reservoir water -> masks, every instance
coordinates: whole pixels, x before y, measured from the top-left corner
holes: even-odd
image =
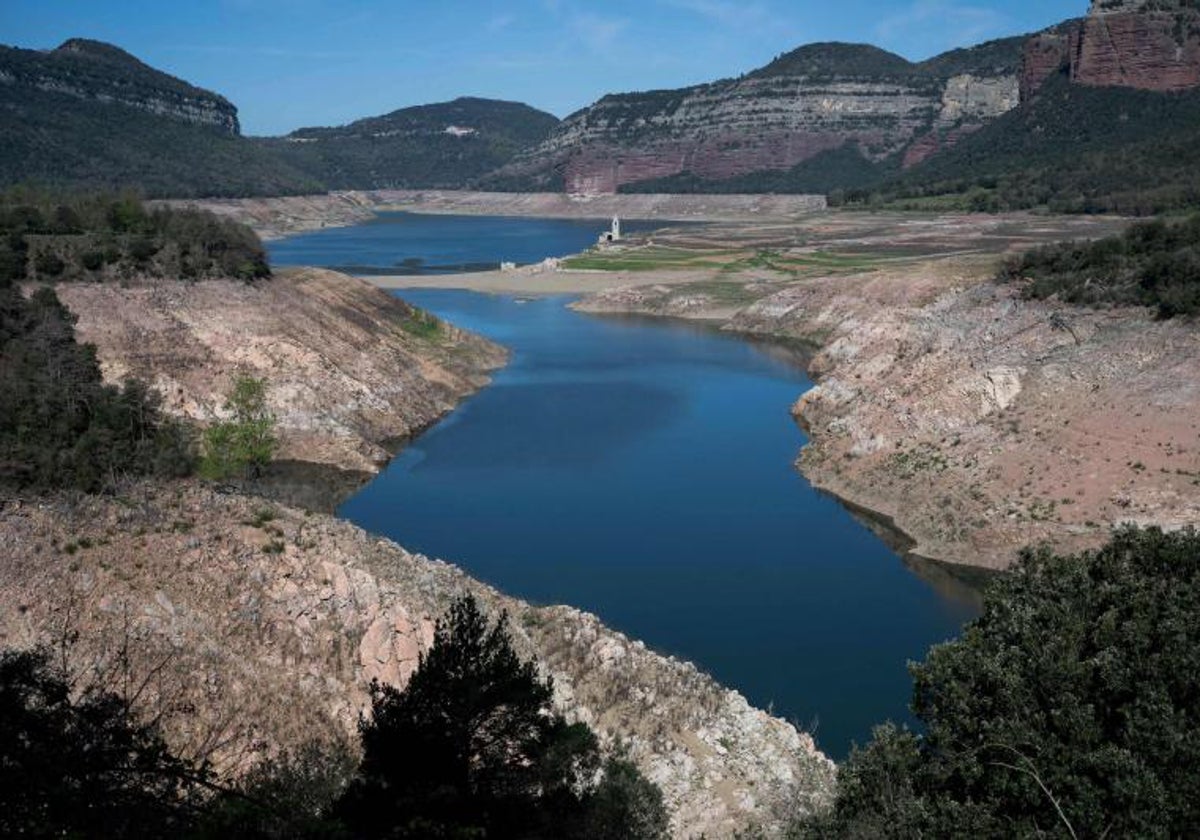
[[[811,384],[791,352],[682,324],[592,317],[570,311],[566,297],[527,300],[443,290],[412,290],[401,297],[510,347],[513,359],[492,384],[406,448],[383,474],[342,506],[341,515],[412,550],[449,560],[509,593],[539,603],[566,603],[599,614],[607,623],[659,650],[689,659],[757,704],[814,732],[819,746],[838,759],[883,719],[906,720],[911,686],[905,663],[958,632],[975,611],[973,602],[947,597],[910,571],[889,548],[834,500],[812,489],[792,465],[805,441],[788,408]],[[271,246],[274,253],[304,245],[313,264],[338,264],[343,253],[325,255],[305,236]],[[545,240],[542,254],[559,253],[557,241]]]
[[[475,270],[498,269],[503,261],[521,265],[539,262],[547,257],[573,255],[596,243],[598,235],[609,227],[610,220],[425,215],[390,211],[356,226],[327,229],[268,243],[272,263],[281,266],[293,265],[320,266],[357,274],[441,274]],[[623,219],[623,230],[630,233],[662,227],[662,223]]]

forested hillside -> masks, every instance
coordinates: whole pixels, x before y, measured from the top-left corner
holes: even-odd
[[[342,127],[301,129],[281,138],[265,138],[258,141],[261,147],[274,153],[291,166],[332,189],[453,188],[473,185],[478,179],[508,162],[516,153],[543,140],[558,122],[556,117],[519,103],[462,97],[451,102],[402,109],[386,115],[364,119]]]

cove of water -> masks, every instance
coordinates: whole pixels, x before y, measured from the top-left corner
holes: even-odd
[[[950,598],[909,571],[894,552],[833,499],[813,490],[792,465],[805,440],[788,409],[811,384],[791,352],[680,323],[591,317],[568,310],[566,298],[517,299],[443,290],[411,290],[401,297],[511,348],[512,362],[482,391],[402,451],[384,473],[340,507],[341,516],[416,551],[451,561],[504,591],[537,603],[566,603],[598,614],[607,623],[658,650],[691,660],[754,703],[813,731],[820,747],[839,760],[885,719],[907,720],[911,685],[905,663],[922,658],[930,645],[953,637],[976,611],[973,601]],[[366,235],[326,231],[272,244],[273,255],[304,253],[309,264],[336,265],[350,255],[312,242]],[[493,220],[509,237],[540,236],[522,219]],[[388,254],[436,261],[442,257],[394,243]],[[554,239],[531,247],[541,255],[565,252]],[[444,224],[446,239],[463,232],[454,219],[428,217]],[[502,253],[476,238],[475,254]]]

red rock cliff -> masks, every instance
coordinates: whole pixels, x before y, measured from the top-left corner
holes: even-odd
[[[1049,76],[1057,72],[1067,72],[1074,83],[1095,86],[1119,86],[1164,92],[1178,91],[1200,86],[1200,10],[1181,0],[1095,0],[1087,18],[1066,24],[1036,35],[1026,44],[1021,79],[1022,99],[1036,92]]]

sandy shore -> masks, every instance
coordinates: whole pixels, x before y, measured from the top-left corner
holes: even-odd
[[[405,275],[363,276],[364,280],[384,289],[437,288],[444,289],[457,289],[496,294],[528,295],[589,294],[630,285],[653,284],[671,286],[696,282],[707,276],[709,272],[694,271],[629,272],[552,270],[532,271],[519,269],[514,271],[497,271],[454,274],[410,276]]]

